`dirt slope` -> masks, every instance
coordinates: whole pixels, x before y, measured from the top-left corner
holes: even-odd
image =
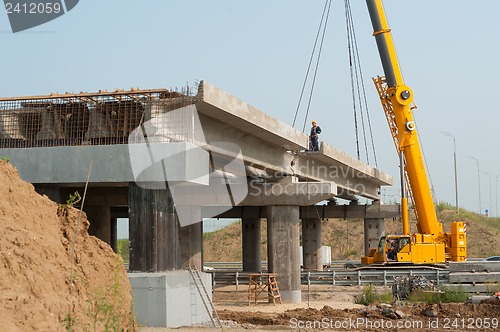
[[[87,233],[89,223],[84,214],[81,219],[73,257],[72,252],[79,211],[72,208],[60,208],[46,197],[37,194],[32,185],[21,180],[13,166],[0,160],[0,325],[3,331],[63,331],[72,329],[77,331],[90,330],[125,329],[136,330],[135,322],[131,311],[132,305],[131,288],[122,262],[108,245]]]
[[[465,221],[467,225],[467,240],[468,257],[487,257],[500,254],[500,223],[499,219],[481,217],[466,211],[461,211],[457,214],[454,210],[446,209],[438,209],[438,219],[443,223],[444,231],[449,231],[451,221]],[[332,246],[332,260],[359,260],[364,253],[363,220],[353,219],[346,220],[340,219],[327,219],[322,221],[323,231],[323,245]],[[208,262],[215,261],[227,261],[234,262],[241,261],[241,222],[229,226],[219,231],[205,235],[204,244],[204,260]],[[386,234],[397,234],[401,232],[401,224],[399,220],[385,219]],[[267,228],[266,223],[262,221],[261,226],[262,259],[267,260]],[[416,232],[415,220],[411,220],[411,231]]]

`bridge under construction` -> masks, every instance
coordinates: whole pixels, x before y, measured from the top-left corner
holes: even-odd
[[[363,218],[365,225],[365,253],[375,246],[384,231],[384,219],[400,216],[399,206],[379,205],[380,187],[392,185],[392,177],[322,141],[319,151],[308,151],[309,137],[207,82],[200,82],[197,89],[176,92],[163,89],[121,91],[0,98],[0,156],[8,156],[23,179],[33,184],[39,193],[45,194],[58,203],[65,203],[70,194],[78,191],[82,197],[87,187],[84,209],[91,223],[89,231],[116,249],[116,219],[129,217],[131,281],[135,272],[154,274],[203,266],[202,251],[202,220],[209,217],[242,219],[243,271],[260,272],[261,220],[267,220],[269,271],[276,273],[283,301],[297,303],[301,301],[299,248],[301,227],[305,268],[321,270],[321,220],[327,218]],[[349,200],[350,204],[337,206],[337,199]],[[359,204],[359,198],[366,198],[371,204]],[[226,148],[227,144],[236,147],[236,151]],[[160,172],[148,172],[155,169],[159,165]]]

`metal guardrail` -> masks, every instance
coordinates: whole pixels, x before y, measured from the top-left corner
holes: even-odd
[[[411,270],[367,270],[349,271],[351,270],[339,271],[335,270],[331,271],[305,271],[301,272],[301,284],[306,285],[323,285],[342,286],[363,285],[367,284],[388,286],[393,284],[395,277],[418,275],[424,276],[427,280],[432,281],[438,286],[448,282],[448,278],[449,272],[441,270],[426,270],[415,269]],[[223,286],[235,285],[236,287],[248,284],[248,273],[236,271],[205,271],[213,274],[212,282],[214,287]]]
[[[204,267],[212,268],[217,270],[221,269],[236,270],[242,270],[242,262],[204,262]],[[338,261],[332,261],[329,269],[342,269],[348,266],[352,267],[353,266],[357,266],[361,265],[361,260],[342,260]],[[267,270],[267,262],[263,261],[261,264],[263,270]]]
[[[203,264],[205,268],[208,267],[208,268],[212,268],[218,270],[222,269],[235,270],[242,270],[242,262],[204,262]],[[263,261],[261,264],[263,270],[267,270],[267,262]]]

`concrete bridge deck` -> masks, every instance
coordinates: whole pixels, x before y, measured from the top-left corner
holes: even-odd
[[[17,167],[22,178],[29,182],[39,184],[56,184],[60,186],[73,186],[85,182],[89,160],[95,161],[90,181],[91,185],[120,186],[135,180],[130,161],[131,157],[128,145],[112,143],[128,143],[128,137],[134,128],[124,129],[121,135],[112,136],[105,126],[96,125],[94,113],[103,113],[95,105],[115,102],[118,106],[127,93],[113,95],[111,101],[98,98],[111,98],[107,93],[8,98],[0,98],[0,155],[9,157],[12,163]],[[319,198],[324,199],[335,196],[353,200],[355,195],[378,200],[380,186],[392,184],[392,178],[381,171],[364,163],[324,142],[319,152],[304,152],[308,147],[308,136],[206,82],[201,82],[196,96],[185,96],[178,94],[169,100],[169,109],[181,106],[195,105],[201,124],[205,142],[204,150],[225,154],[213,147],[212,142],[231,142],[240,147],[248,176],[265,178],[267,182],[278,182],[281,177],[296,176],[298,182],[319,182],[332,183],[331,192]],[[71,132],[57,134],[56,110],[51,110],[52,105],[66,104],[78,105],[80,112],[89,113],[85,115],[88,121],[80,121],[89,128],[79,128],[81,141],[68,145],[68,136],[78,136]],[[148,98],[137,99],[142,103],[143,113],[148,117],[148,106],[160,98],[150,94]],[[40,124],[18,123],[30,118],[25,114],[41,114]],[[130,108],[121,110],[124,118],[134,116]],[[31,133],[31,143],[28,131],[34,127],[39,128],[39,133]],[[247,205],[259,205],[262,201],[248,200]],[[132,127],[130,122],[123,124],[118,124],[114,127]],[[70,119],[75,118],[74,109],[66,108],[72,112]],[[13,148],[14,143],[28,148]],[[59,112],[59,118],[69,117]],[[17,132],[9,124],[15,123]]]

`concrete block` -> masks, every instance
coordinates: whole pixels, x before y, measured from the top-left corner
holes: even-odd
[[[469,261],[465,262],[449,262],[449,268],[450,272],[482,272],[486,271],[493,272],[500,272],[500,262],[494,261]]]
[[[194,283],[189,271],[171,271],[160,273],[128,273],[132,288],[135,314],[139,324],[151,327],[168,327],[173,328],[183,326],[188,326],[205,322],[209,322],[211,318],[205,307],[202,299]],[[212,296],[212,290],[211,275],[206,273],[200,273],[202,279],[211,300]]]
[[[492,273],[484,272],[471,273],[467,272],[453,272],[449,274],[449,282],[452,283],[500,283],[500,272],[490,272]]]

